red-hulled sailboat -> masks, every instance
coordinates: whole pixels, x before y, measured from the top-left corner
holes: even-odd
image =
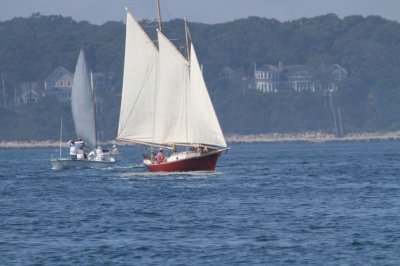
[[[202,73],[189,33],[187,25],[185,22],[186,42],[186,53],[185,57],[163,33],[159,11],[159,25],[157,30],[158,46],[152,41],[131,13],[127,10],[124,76],[118,134],[117,139],[133,143],[149,146],[152,151],[162,147],[171,150],[164,156],[164,161],[157,160],[153,151],[143,161],[149,171],[210,171],[214,170],[218,159],[222,152],[227,149],[226,143],[204,81]]]

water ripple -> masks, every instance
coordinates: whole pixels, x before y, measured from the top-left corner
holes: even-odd
[[[400,196],[400,142],[387,142],[310,144],[306,143],[233,144],[231,151],[221,157],[216,172],[172,173],[148,173],[140,161],[142,151],[123,147],[119,151],[125,155],[115,167],[103,170],[51,171],[48,159],[53,149],[0,149],[1,162],[0,185],[0,252],[3,265],[96,265],[100,264],[127,265],[328,265],[396,265],[400,258]],[[21,157],[26,163],[21,165]]]

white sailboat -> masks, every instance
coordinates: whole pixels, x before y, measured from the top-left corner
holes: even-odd
[[[181,171],[214,170],[221,152],[228,148],[207,90],[193,44],[190,39],[186,22],[185,24],[187,51],[187,56],[184,56],[162,32],[161,20],[159,14],[159,26],[157,31],[158,47],[152,41],[132,14],[127,9],[125,56],[123,85],[118,134],[117,139],[137,144],[149,146],[152,151],[156,148],[166,148],[171,150],[165,157],[162,162],[157,161],[153,152],[144,159],[145,166],[151,171]]]
[[[83,141],[88,146],[94,149],[97,147],[96,129],[95,110],[94,100],[89,75],[83,50],[81,50],[79,56],[74,75],[74,77],[71,98],[71,105],[73,118],[77,137]],[[115,162],[114,158],[105,158],[101,156],[100,152],[96,154],[96,149],[87,155],[78,153],[77,158],[75,159],[69,157],[52,159],[50,161],[54,169],[79,168],[104,168],[112,166]]]

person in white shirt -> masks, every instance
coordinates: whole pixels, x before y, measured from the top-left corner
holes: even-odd
[[[75,142],[70,140],[71,141],[68,141],[69,146],[70,144],[70,158],[74,160],[78,159],[77,158],[77,148]]]
[[[74,143],[76,144],[77,154],[77,158],[80,159],[87,159],[87,150],[85,142],[80,139],[80,138]]]
[[[101,161],[102,159],[103,154],[103,150],[102,150],[101,146],[98,146],[95,152],[96,154],[96,161]]]

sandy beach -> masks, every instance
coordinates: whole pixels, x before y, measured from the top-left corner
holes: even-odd
[[[318,132],[295,133],[289,134],[278,133],[266,134],[256,134],[246,135],[234,134],[225,136],[228,143],[244,143],[267,142],[309,142],[318,143],[334,141],[361,141],[384,140],[391,140],[400,139],[400,130],[395,132],[386,132],[364,133],[355,133],[346,135],[340,138],[335,137],[333,134],[329,134]],[[0,148],[28,148],[51,147],[59,147],[59,141],[46,140],[40,141],[0,141]],[[134,145],[125,142],[113,141],[100,143],[105,146],[114,144],[121,146]],[[68,147],[67,142],[62,143],[62,147]]]

